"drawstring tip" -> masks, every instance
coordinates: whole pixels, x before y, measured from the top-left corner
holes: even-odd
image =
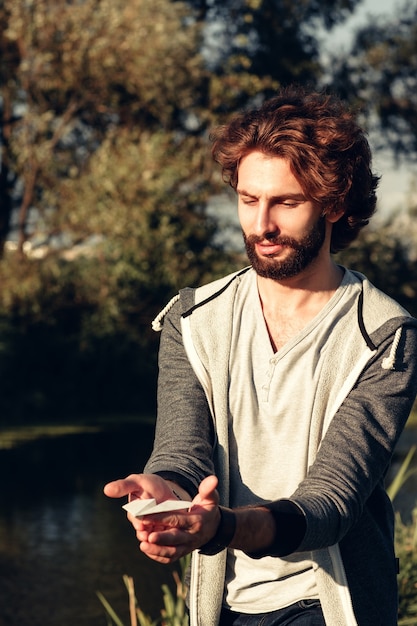
[[[392,358],[388,357],[389,358],[384,358],[381,365],[382,369],[387,370],[395,370],[395,364]]]

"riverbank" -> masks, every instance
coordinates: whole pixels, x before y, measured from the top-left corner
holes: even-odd
[[[152,425],[155,420],[154,416],[148,414],[146,415],[132,415],[114,416],[110,415],[102,416],[98,416],[81,422],[76,420],[72,423],[53,423],[49,422],[35,425],[29,425],[7,426],[0,428],[0,450],[5,449],[9,449],[27,442],[39,439],[54,438],[70,435],[94,433],[98,433],[113,427],[119,428],[124,425],[128,426],[135,425]]]

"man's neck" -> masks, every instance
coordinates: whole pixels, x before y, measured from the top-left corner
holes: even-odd
[[[273,348],[277,350],[304,328],[308,322],[317,315],[332,297],[342,281],[343,275],[343,270],[331,260],[327,268],[322,267],[320,272],[310,267],[298,276],[280,281],[276,281],[258,276],[257,279],[259,295],[265,320]]]
[[[338,288],[343,278],[343,270],[330,259],[324,268],[321,262],[320,267],[316,267],[312,264],[302,272],[296,276],[281,280],[276,280],[257,276],[258,289],[261,300],[261,302],[270,308],[278,308],[297,309],[302,308],[310,302],[314,300],[328,300]]]

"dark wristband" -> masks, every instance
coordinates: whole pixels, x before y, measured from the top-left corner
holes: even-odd
[[[234,512],[230,509],[219,506],[220,518],[220,522],[217,530],[212,539],[202,546],[200,547],[199,552],[205,555],[213,555],[217,554],[227,547],[231,542],[234,536],[236,528],[236,517]]]
[[[266,556],[279,557],[284,557],[296,552],[304,537],[306,530],[306,522],[304,514],[300,508],[292,501],[283,499],[262,505],[269,510],[274,519],[277,532],[274,540],[270,546],[263,550],[252,552],[245,552],[250,558],[258,559]]]

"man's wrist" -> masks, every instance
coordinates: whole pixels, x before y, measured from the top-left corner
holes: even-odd
[[[233,510],[220,506],[218,507],[220,514],[220,523],[214,536],[207,543],[200,547],[199,552],[204,555],[213,555],[217,554],[226,548],[232,542],[236,529],[236,516]]]
[[[173,481],[169,480],[166,480],[167,483],[171,490],[173,495],[179,500],[191,500],[191,499],[187,491],[179,485]]]
[[[281,499],[263,505],[264,512],[268,512],[268,517],[264,519],[269,525],[261,532],[264,538],[270,537],[270,541],[260,547],[255,545],[252,549],[243,550],[249,557],[257,559],[267,556],[280,557],[284,557],[297,551],[301,544],[306,531],[306,520],[303,512],[298,505],[290,500]],[[274,530],[271,535],[272,528]]]

